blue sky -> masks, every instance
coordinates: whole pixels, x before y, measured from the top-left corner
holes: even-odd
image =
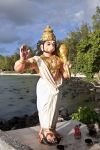
[[[10,55],[14,54],[21,45],[25,43],[26,44],[30,46],[35,47],[34,46],[40,38],[44,28],[48,25],[50,25],[53,29],[57,39],[60,40],[64,39],[68,34],[71,31],[73,31],[80,26],[83,22],[86,23],[91,24],[91,18],[94,13],[95,13],[96,7],[96,6],[100,6],[100,0],[0,0],[0,54],[3,55]]]

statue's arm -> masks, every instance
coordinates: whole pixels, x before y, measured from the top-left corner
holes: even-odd
[[[19,60],[15,62],[14,69],[16,72],[21,73],[25,72],[27,70],[36,70],[34,71],[38,72],[38,67],[36,61],[35,62],[34,57],[32,57],[26,60],[20,59]]]
[[[30,59],[30,51],[27,46],[27,44],[26,46],[25,44],[21,46],[20,49],[20,59],[15,62],[14,69],[16,72],[21,73],[25,72],[27,70],[33,70],[34,69],[37,73],[38,71],[38,67],[36,62],[34,58],[35,57],[31,57]]]

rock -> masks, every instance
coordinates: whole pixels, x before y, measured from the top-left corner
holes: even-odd
[[[59,110],[59,116],[63,118],[65,120],[69,120],[70,118],[67,108],[61,107]]]
[[[13,119],[11,119],[7,121],[0,121],[0,129],[4,131],[12,130],[17,129],[29,127],[37,125],[39,122],[38,114],[36,111],[35,113],[29,116],[27,115],[25,115],[21,117],[16,117],[18,116],[11,118]]]

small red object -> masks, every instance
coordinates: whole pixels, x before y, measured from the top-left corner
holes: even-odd
[[[76,139],[80,139],[81,138],[81,134],[80,127],[79,125],[76,125],[74,129],[74,136]]]

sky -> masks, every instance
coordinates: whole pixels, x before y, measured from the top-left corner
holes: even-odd
[[[86,23],[90,25],[91,25],[91,18],[94,13],[95,13],[97,5],[98,6],[100,6],[100,0],[0,0],[0,55],[2,55],[7,56],[12,55],[16,52],[18,52],[18,50],[22,44],[27,44],[28,46],[35,47],[38,40],[40,40],[42,34],[44,29],[47,25],[50,25],[54,31],[54,32],[56,36],[57,40],[63,40],[72,31],[74,31],[82,25],[82,23]]]

